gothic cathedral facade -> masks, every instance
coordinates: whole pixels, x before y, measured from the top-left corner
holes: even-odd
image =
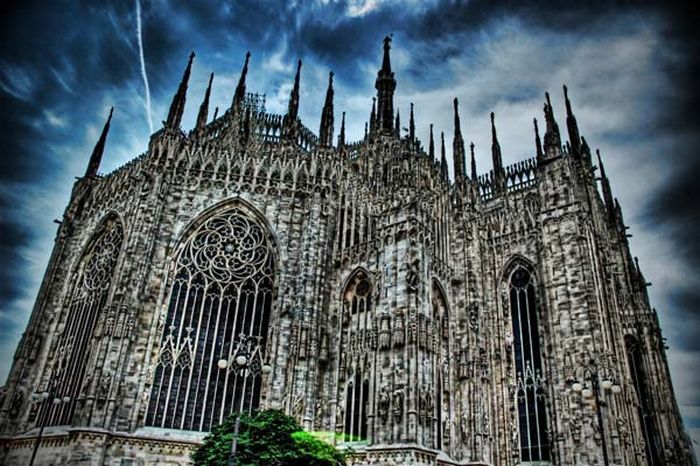
[[[504,167],[492,113],[492,168],[480,176],[461,135],[457,98],[454,102],[454,178],[448,176],[444,134],[436,145],[431,127],[427,150],[416,138],[412,107],[405,134],[392,104],[396,86],[387,37],[376,83],[377,94],[364,140],[345,142],[345,113],[335,139],[332,73],[317,136],[298,118],[301,60],[285,116],[266,113],[263,96],[246,92],[248,55],[229,110],[208,119],[210,82],[193,131],[180,130],[193,54],[190,59],[163,128],[151,136],[148,151],[109,175],[97,175],[109,128],[109,119],[82,178],[76,181],[30,321],[16,352],[0,406],[1,464],[28,464],[33,453],[37,464],[106,465],[184,465],[207,431],[234,412],[276,407],[295,417],[306,430],[334,433],[337,444],[353,446],[352,464],[389,466],[438,465],[693,465],[694,460],[674,396],[657,316],[650,306],[644,276],[630,254],[625,224],[599,157],[595,163],[566,96],[568,141],[564,144],[547,94],[543,142],[536,124],[532,158]]]

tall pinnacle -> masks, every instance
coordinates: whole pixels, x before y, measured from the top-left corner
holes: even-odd
[[[321,146],[326,147],[332,146],[334,129],[333,100],[334,95],[333,84],[333,74],[332,70],[329,74],[329,82],[322,113],[319,134],[319,142]]]
[[[341,126],[338,138],[337,146],[338,148],[342,148],[345,144],[345,111],[342,112]]]
[[[400,138],[401,136],[401,131],[400,116],[398,108],[397,111],[395,121],[395,133],[397,138]]]
[[[246,85],[246,78],[248,70],[249,60],[251,55],[249,51],[245,55],[245,60],[237,86],[235,90],[233,99],[232,104],[232,109],[237,109],[243,102],[245,97]]]
[[[91,177],[96,176],[100,165],[104,150],[107,137],[109,131],[114,108],[112,107],[110,110],[108,118],[104,126],[101,134],[92,152],[86,172],[85,177]]]
[[[208,115],[208,111],[214,73],[210,73],[210,77],[203,101],[200,106],[196,122],[195,128],[195,132],[199,133],[204,130],[207,123]]]
[[[414,104],[410,102],[409,133],[409,138],[412,142],[415,141],[415,130],[414,113],[413,108],[414,110]]]
[[[453,155],[455,178],[455,182],[458,186],[463,183],[466,175],[464,142],[461,134],[460,121],[458,110],[458,99],[455,97],[453,101],[454,109],[454,126]]]
[[[290,95],[290,100],[289,100],[287,116],[291,124],[296,121],[298,116],[299,102],[300,75],[302,63],[301,59],[299,59],[295,76],[293,88]]]
[[[369,120],[369,128],[370,134],[374,134],[376,131],[377,122],[376,121],[376,98],[373,97],[372,101],[373,100],[371,112]]]
[[[434,138],[433,133],[433,124],[430,124],[429,137],[429,154],[431,162],[434,160],[435,156]]]
[[[533,118],[534,129],[535,133],[536,153],[536,158],[539,163],[543,160],[544,156],[543,150],[538,127],[538,123],[536,118]]]
[[[544,137],[544,149],[545,155],[549,158],[557,157],[561,152],[561,139],[559,129],[554,117],[553,109],[551,103],[549,94],[546,92],[546,102],[544,106],[544,110],[546,123],[546,131]]]
[[[568,95],[568,90],[566,85],[563,86],[567,116],[566,120],[569,137],[570,142],[573,154],[577,156],[581,156],[581,141],[576,119],[573,113],[570,101]]]
[[[470,143],[471,165],[471,177],[472,181],[476,182],[477,178],[477,171],[475,157],[475,151],[474,153],[475,146],[473,142]]]
[[[448,179],[448,169],[446,157],[445,141],[444,132],[441,132],[441,158],[440,163],[441,173],[443,177],[447,182]]]
[[[295,140],[297,136],[298,124],[297,126],[299,103],[300,69],[301,71],[302,61],[299,59],[295,76],[293,88],[290,94],[287,113],[284,118],[283,122],[284,122],[283,136],[285,140]]]
[[[609,218],[609,219],[613,219],[615,210],[614,206],[614,202],[610,185],[609,180],[606,175],[605,169],[602,160],[599,149],[595,151],[598,159],[598,163],[600,168],[600,175],[602,188],[603,198]]]
[[[391,47],[391,37],[388,36],[384,38],[384,50],[382,67],[378,73],[378,76],[375,82],[375,87],[377,91],[378,106],[377,109],[377,130],[390,135],[393,131],[393,95],[396,88],[396,81],[394,78],[394,74],[391,70],[390,56],[389,52]]]
[[[167,119],[164,123],[167,128],[175,129],[179,129],[185,105],[186,95],[193,60],[195,56],[195,52],[191,52],[187,65],[177,91],[172,101],[169,111]]]
[[[492,139],[492,157],[494,173],[498,189],[502,188],[504,180],[504,174],[502,160],[502,155],[500,145],[498,141],[496,129],[495,124],[495,115],[492,111],[490,115],[491,119]]]

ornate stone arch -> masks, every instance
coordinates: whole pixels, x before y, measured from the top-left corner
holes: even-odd
[[[540,317],[541,304],[538,295],[536,274],[534,264],[523,256],[516,254],[507,261],[502,270],[502,283],[507,290],[504,304],[509,306],[512,349],[515,375],[515,409],[513,421],[518,430],[519,442],[518,447],[521,462],[551,461],[550,440],[548,434],[549,425],[546,399],[548,394],[546,385]]]
[[[164,304],[164,316],[145,424],[153,427],[206,431],[233,412],[243,411],[250,412],[259,405],[262,386],[261,368],[267,357],[267,344],[274,319],[279,268],[277,243],[267,222],[251,205],[240,198],[210,208],[190,222],[174,249],[166,287],[167,298]],[[232,362],[239,356],[245,356],[248,362],[242,369]],[[225,370],[218,367],[220,358],[231,362]]]
[[[375,284],[372,274],[364,267],[357,267],[343,280],[340,295],[340,319],[338,331],[339,353],[338,370],[338,398],[343,415],[341,419],[336,419],[336,424],[343,436],[344,441],[354,441],[367,438],[369,426],[368,419],[370,405],[373,368],[367,355],[377,349],[377,323],[374,315],[375,299]]]
[[[42,387],[42,391],[50,393],[51,397],[42,403],[39,409],[37,422],[47,425],[69,425],[85,394],[86,367],[92,350],[91,343],[97,322],[109,303],[113,290],[116,273],[123,248],[125,235],[124,223],[116,212],[111,212],[102,219],[85,245],[79,259],[73,268],[64,306],[66,310],[62,332],[57,336],[50,376],[51,385]],[[70,399],[68,403],[52,404],[53,398]]]

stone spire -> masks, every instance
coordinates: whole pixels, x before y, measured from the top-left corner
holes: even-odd
[[[110,127],[113,111],[113,106],[110,110],[108,118],[104,126],[101,134],[92,152],[86,172],[84,177],[92,177],[96,176],[103,155],[107,137]]]
[[[441,173],[443,177],[447,182],[448,179],[448,167],[446,158],[446,154],[445,141],[444,132],[441,132],[441,158],[440,163]]]
[[[179,130],[184,110],[189,77],[190,77],[192,63],[195,56],[194,52],[191,52],[187,65],[177,91],[172,100],[167,119],[164,123],[165,127]]]
[[[288,140],[292,140],[296,138],[299,103],[300,72],[302,63],[303,62],[299,59],[295,76],[293,88],[290,94],[287,113],[284,118],[284,138]]]
[[[195,133],[201,133],[204,129],[207,123],[208,117],[208,111],[214,73],[210,73],[210,77],[203,101],[200,106],[196,122],[195,129]]]
[[[369,130],[370,134],[374,134],[375,133],[377,128],[376,115],[376,98],[373,98],[373,100],[371,112],[369,122]]]
[[[505,189],[505,175],[503,167],[501,148],[498,141],[495,123],[495,115],[492,111],[490,115],[491,120],[492,140],[492,159],[495,181],[497,190]]]
[[[387,36],[384,40],[383,50],[384,50],[382,66],[375,82],[375,87],[377,91],[378,106],[377,107],[377,131],[390,134],[393,130],[393,97],[396,86],[396,81],[394,78],[394,74],[391,69],[390,57],[391,37]]]
[[[544,137],[544,153],[547,158],[554,158],[560,155],[561,151],[561,139],[559,129],[554,117],[553,109],[551,103],[549,94],[546,92],[546,102],[544,106],[544,111],[546,123],[546,131]]]
[[[471,165],[471,180],[475,182],[477,181],[477,170],[475,156],[475,146],[473,142],[470,143]]]
[[[409,137],[410,141],[414,142],[415,140],[415,132],[414,111],[414,104],[410,102],[410,107],[409,128]]]
[[[429,154],[431,162],[434,161],[435,155],[434,139],[433,132],[433,124],[430,124],[429,137]]]
[[[605,169],[602,160],[599,149],[595,151],[598,159],[598,163],[600,168],[600,176],[602,188],[603,199],[609,219],[613,220],[615,212],[615,206],[610,185],[609,180],[606,175]]]
[[[333,87],[333,74],[332,70],[329,74],[329,82],[322,113],[319,134],[319,144],[323,147],[328,147],[332,146],[334,128],[333,101],[334,94]]]
[[[249,51],[245,55],[245,60],[238,83],[235,90],[233,99],[232,104],[232,108],[235,109],[239,108],[243,103],[245,97],[246,85],[246,78],[248,70],[249,60],[251,55]]]
[[[544,160],[544,155],[538,127],[538,123],[536,118],[533,118],[534,129],[535,133],[536,155],[536,160],[540,163]]]
[[[338,148],[342,148],[345,144],[345,111],[343,111],[342,114],[341,124],[337,145]]]
[[[453,150],[453,156],[455,179],[455,183],[460,186],[464,181],[466,173],[465,160],[465,152],[464,143],[461,132],[459,115],[458,110],[458,99],[455,97],[453,101],[454,109],[454,127]]]
[[[299,102],[300,80],[300,72],[302,65],[301,59],[299,59],[295,76],[293,88],[291,92],[288,107],[287,116],[290,122],[294,122],[298,119]]]
[[[572,153],[577,156],[581,156],[581,141],[576,119],[573,113],[570,101],[568,95],[568,90],[565,84],[563,88],[565,99],[566,110],[567,116],[566,120],[570,144],[571,145]]]
[[[397,138],[399,138],[401,137],[401,133],[400,116],[398,108],[397,111],[395,121],[395,133]]]

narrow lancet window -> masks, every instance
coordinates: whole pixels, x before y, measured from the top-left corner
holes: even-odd
[[[70,425],[77,407],[88,396],[91,389],[91,377],[86,375],[86,367],[90,359],[94,331],[101,314],[106,306],[124,236],[124,230],[120,221],[114,217],[110,217],[102,223],[83,255],[71,279],[71,292],[67,307],[68,311],[64,323],[63,331],[58,336],[52,373],[48,380],[53,380],[52,385],[43,390],[52,396],[40,406],[38,424],[53,425]],[[56,398],[68,401],[56,404],[51,403]]]
[[[185,242],[179,253],[175,264],[164,326],[152,384],[152,389],[146,420],[146,426],[186,430],[205,431],[222,422],[232,412],[251,412],[259,403],[263,357],[273,296],[274,255],[265,228],[242,210],[233,209],[205,220]],[[246,364],[240,368],[233,362],[240,355],[245,356]],[[232,362],[226,369],[219,369],[218,362],[222,359]]]
[[[510,302],[513,330],[513,342],[516,373],[516,397],[520,438],[520,454],[522,462],[549,461],[550,456],[545,405],[545,393],[538,321],[538,310],[535,293],[535,287],[530,272],[522,267],[517,267],[511,275],[509,284],[510,292]]]

